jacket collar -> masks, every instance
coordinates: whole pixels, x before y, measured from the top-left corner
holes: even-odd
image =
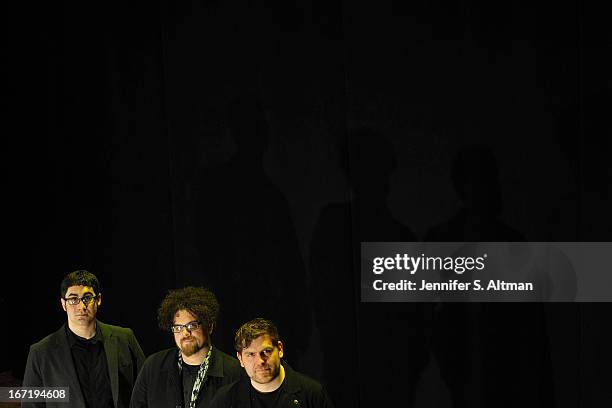
[[[222,356],[220,356],[217,348],[213,346],[212,353],[210,359],[208,371],[208,376],[220,377],[224,377]]]
[[[298,381],[296,381],[295,371],[284,361],[281,363],[285,370],[284,389],[288,394],[294,394],[300,391],[301,387]]]

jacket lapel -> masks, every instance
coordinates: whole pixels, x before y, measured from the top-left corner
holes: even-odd
[[[298,399],[296,399],[297,394],[300,392],[301,388],[300,384],[295,381],[295,376],[291,367],[284,361],[281,362],[285,371],[285,377],[283,387],[284,387],[283,392],[279,401],[279,406],[284,407],[300,408],[301,405]]]
[[[107,325],[104,324],[98,321],[97,324],[99,325],[103,339],[103,343],[107,361],[114,405],[116,408],[118,400],[118,356],[117,339]]]
[[[66,330],[70,330],[64,324],[61,329],[57,332],[58,334],[57,348],[59,352],[56,356],[59,357],[59,367],[62,367],[62,371],[64,371],[69,388],[69,398],[71,406],[85,406],[84,399],[77,375],[69,344]]]
[[[168,399],[168,403],[174,404],[173,407],[181,407],[185,406],[183,403],[182,388],[181,379],[179,374],[177,362],[175,360],[173,364],[168,368],[167,377],[167,389],[170,394]]]

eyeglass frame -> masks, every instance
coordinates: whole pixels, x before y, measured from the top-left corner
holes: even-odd
[[[185,324],[174,324],[170,326],[170,331],[175,334],[180,333],[185,329],[190,333],[199,329],[203,326],[202,322],[198,320],[194,320]],[[191,329],[186,326],[192,326],[195,324],[197,327]]]
[[[88,308],[89,304],[96,300],[100,297],[100,294],[95,295],[89,294],[91,293],[87,293],[81,297],[76,296],[72,296],[67,298],[66,297],[62,297],[62,298],[66,303],[67,304],[71,306],[78,306],[81,302]],[[73,304],[68,302],[70,302],[74,301],[71,299],[77,299],[78,301],[79,302]],[[85,298],[89,298],[90,300],[86,303],[84,300]]]

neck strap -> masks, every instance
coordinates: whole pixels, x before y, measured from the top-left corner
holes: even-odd
[[[207,374],[209,366],[210,357],[214,348],[211,344],[205,360],[200,364],[196,379],[194,383],[191,395],[191,399],[188,404],[189,408],[195,408],[196,401],[198,397],[201,387],[205,381]],[[178,364],[179,374],[182,372],[183,364],[182,354],[180,350],[178,352]]]

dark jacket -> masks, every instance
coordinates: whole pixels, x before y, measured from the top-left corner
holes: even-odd
[[[66,323],[59,330],[31,346],[26,365],[23,386],[32,387],[69,387],[69,403],[50,402],[46,403],[22,403],[22,407],[51,407],[66,408],[73,407],[84,408],[85,404],[72,358],[67,332]],[[97,326],[100,330],[103,340],[114,404],[115,408],[124,408],[129,406],[130,396],[139,371],[146,358],[131,329],[105,324],[98,321]]]
[[[277,406],[279,408],[333,408],[334,406],[322,385],[316,381],[291,369],[288,365],[283,363],[285,371],[285,378],[281,390]],[[249,377],[243,374],[240,380],[226,386],[221,389],[211,404],[211,408],[251,408],[250,395],[250,389],[251,385]]]
[[[177,348],[172,348],[155,353],[148,357],[136,382],[129,407],[134,408],[154,407],[167,408],[184,407],[189,405],[182,402],[182,381],[179,375],[178,366]],[[237,359],[233,358],[214,347],[208,370],[207,377],[200,390],[196,405],[198,407],[208,407],[216,392],[223,386],[237,380],[242,375],[242,369]]]

